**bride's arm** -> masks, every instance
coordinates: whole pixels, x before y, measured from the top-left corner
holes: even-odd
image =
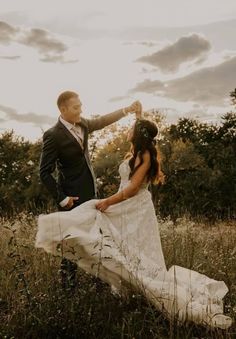
[[[140,166],[131,178],[130,183],[124,189],[117,193],[105,199],[101,200],[96,204],[96,208],[102,211],[104,211],[111,205],[113,205],[132,197],[137,194],[141,186],[146,178],[148,170],[149,170],[151,162],[150,161],[150,154],[147,150],[143,155],[143,162],[141,166]],[[139,164],[141,160],[137,156],[135,163],[135,168]]]

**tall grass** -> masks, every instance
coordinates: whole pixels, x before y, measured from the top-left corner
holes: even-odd
[[[234,338],[236,331],[235,324],[227,331],[207,328],[188,323],[178,326],[170,322],[146,300],[144,296],[134,289],[130,289],[129,293],[122,297],[113,293],[108,285],[78,269],[78,286],[72,291],[62,289],[60,281],[60,266],[61,258],[50,255],[41,250],[34,248],[34,243],[36,228],[36,218],[32,215],[20,214],[17,219],[0,219],[0,338],[117,338],[205,338]],[[214,225],[196,224],[186,218],[178,219],[175,224],[171,220],[159,221],[163,249],[166,261],[168,267],[175,264],[196,270],[218,280],[224,280],[229,288],[229,292],[225,299],[225,313],[236,319],[236,222],[220,222]]]

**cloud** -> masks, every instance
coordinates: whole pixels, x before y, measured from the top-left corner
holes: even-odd
[[[196,60],[194,64],[196,65],[200,65],[206,61],[207,60],[206,55],[202,55],[204,56],[201,56]]]
[[[40,61],[45,62],[59,62],[65,64],[72,63],[76,63],[80,60],[77,59],[67,60],[65,60],[63,55],[46,55],[42,58],[40,58]]]
[[[65,64],[74,63],[78,62],[78,59],[72,59],[67,60],[64,54],[68,49],[66,45],[57,39],[54,38],[48,31],[40,29],[31,29],[31,32],[26,32],[24,37],[21,42],[26,45],[37,49],[39,53],[43,55],[40,59],[40,61],[48,63],[60,63]]]
[[[210,41],[215,50],[220,51],[223,49],[229,49],[227,48],[235,49],[236,47],[235,30],[236,32],[236,18],[231,20],[227,20],[214,22],[209,24],[201,25],[175,27],[171,27],[171,21],[169,27],[161,26],[154,26],[144,27],[134,26],[131,28],[125,28],[124,30],[120,31],[119,38],[123,40],[127,40],[131,41],[135,40],[140,41],[161,41],[166,40],[173,41],[180,38],[181,36],[185,36],[191,32],[202,34]]]
[[[55,119],[50,117],[46,115],[39,115],[31,112],[23,114],[19,114],[16,110],[10,107],[2,105],[0,105],[0,112],[1,110],[4,114],[5,112],[5,118],[1,118],[1,120],[5,122],[10,120],[27,123],[31,123],[38,127],[39,126],[46,124],[51,124],[55,122]]]
[[[145,74],[148,73],[153,73],[157,72],[157,69],[155,68],[147,69],[149,68],[143,67],[142,66],[141,73]]]
[[[189,101],[195,102],[201,104],[220,105],[224,105],[224,100],[229,97],[229,92],[235,88],[236,80],[236,57],[235,57],[220,64],[213,67],[204,68],[194,72],[184,77],[171,80],[166,82],[147,80],[137,84],[135,88],[129,92],[140,92],[156,94],[165,96],[175,100],[184,102]]]
[[[113,97],[109,99],[109,102],[116,102],[124,100],[130,97],[128,96],[115,96],[117,97]]]
[[[169,45],[153,54],[139,58],[137,61],[141,62],[145,62],[151,65],[155,66],[159,68],[164,72],[170,72],[177,71],[179,67],[182,63],[196,59],[204,54],[210,50],[211,48],[210,42],[202,36],[198,34],[192,34],[188,36],[183,36],[174,43]]]
[[[137,92],[141,92],[153,94],[160,91],[164,89],[164,83],[158,80],[153,81],[148,79],[147,79],[142,82],[137,84],[135,88],[130,91],[132,93]]]
[[[19,59],[20,58],[22,57],[20,56],[16,55],[18,56],[0,56],[0,59],[15,60]]]
[[[34,28],[27,32],[24,37],[21,41],[24,44],[35,48],[38,49],[39,53],[43,53],[41,54],[53,52],[54,53],[62,53],[66,51],[67,49],[66,45],[51,36],[49,32],[41,29],[36,29]]]
[[[9,44],[12,42],[16,42],[35,49],[43,56],[40,60],[44,62],[50,62],[73,63],[79,60],[66,60],[64,54],[68,49],[67,45],[58,39],[57,39],[48,31],[42,29],[34,28],[27,30],[20,28],[16,28],[6,23],[7,22],[0,21],[0,43]],[[16,59],[19,57],[0,57],[0,58],[5,59]]]
[[[148,47],[152,47],[160,44],[159,42],[147,41],[126,41],[122,43],[124,44],[122,45],[139,45]]]
[[[0,21],[0,42],[5,44],[9,44],[12,40],[18,31],[18,29],[14,28],[14,27],[6,23],[7,22]]]

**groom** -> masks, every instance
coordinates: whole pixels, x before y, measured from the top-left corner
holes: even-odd
[[[78,94],[69,90],[60,94],[57,101],[58,108],[61,114],[56,125],[45,132],[43,136],[43,145],[40,162],[40,176],[41,180],[58,204],[60,209],[69,210],[95,197],[97,193],[95,177],[90,161],[88,150],[88,135],[94,131],[101,129],[117,121],[131,112],[135,112],[141,104],[137,101],[131,105],[95,119],[86,119],[81,116],[81,111],[82,104]],[[52,174],[57,169],[58,173],[58,180],[55,179]]]
[[[131,112],[137,112],[141,104],[137,101],[126,107],[94,119],[86,119],[81,117],[82,109],[81,111],[82,104],[78,94],[71,91],[65,91],[58,96],[57,103],[60,114],[58,121],[55,126],[46,131],[43,136],[43,144],[40,162],[40,179],[57,203],[60,210],[70,210],[86,201],[95,198],[97,194],[95,175],[92,168],[88,151],[88,135],[94,131],[101,129],[117,121]],[[65,264],[65,269],[71,271],[67,266],[73,263],[63,259]],[[57,181],[52,174],[57,168]]]

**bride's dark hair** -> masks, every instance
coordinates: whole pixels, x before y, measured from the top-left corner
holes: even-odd
[[[158,133],[158,129],[155,123],[148,120],[140,119],[141,120],[136,120],[133,131],[133,134],[131,139],[132,145],[132,156],[129,161],[129,165],[131,170],[130,173],[129,178],[131,178],[137,170],[143,163],[143,154],[147,151],[149,151],[150,155],[151,166],[150,167],[147,174],[147,180],[152,182],[157,181],[160,169],[157,155],[156,142],[155,138]],[[135,168],[135,161],[138,155],[141,161]]]

